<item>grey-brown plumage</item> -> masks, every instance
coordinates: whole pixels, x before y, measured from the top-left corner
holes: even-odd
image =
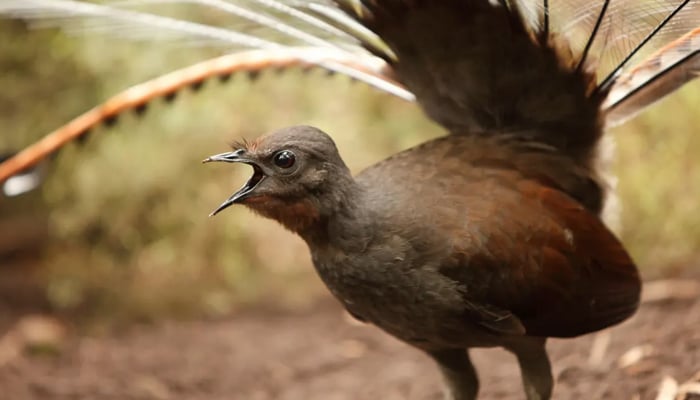
[[[354,315],[427,352],[437,361],[447,380],[451,399],[475,399],[479,384],[465,348],[501,346],[517,354],[528,399],[545,399],[551,396],[552,378],[544,345],[546,337],[572,337],[608,327],[629,317],[638,306],[640,285],[636,267],[614,235],[582,204],[591,184],[590,178],[568,158],[549,147],[523,142],[519,137],[468,135],[443,137],[396,155],[352,177],[329,136],[315,128],[303,126],[280,130],[234,151],[211,157],[207,161],[243,162],[254,166],[254,177],[215,212],[238,202],[298,233],[308,244],[316,270],[337,299]]]
[[[125,90],[0,165],[0,183],[93,128],[161,97],[168,99],[186,87],[198,88],[207,79],[245,72],[254,75],[264,69],[317,66],[369,84],[382,91],[419,104],[426,114],[446,129],[450,135],[395,156],[352,178],[328,136],[309,126],[286,129],[209,160],[250,163],[255,170],[252,179],[215,212],[239,202],[280,223],[307,240],[320,275],[351,313],[428,352],[437,362],[446,379],[451,399],[475,399],[479,381],[464,349],[475,346],[503,346],[518,355],[528,399],[549,399],[553,380],[544,346],[545,337],[570,337],[601,329],[627,318],[637,307],[640,284],[635,266],[621,245],[599,220],[606,191],[598,167],[598,144],[606,126],[620,123],[698,76],[700,43],[699,0],[662,0],[643,5],[612,0],[323,0],[227,2],[207,1],[199,4],[232,17],[227,30],[128,9],[140,0],[117,5],[74,0],[6,0],[0,4],[0,14],[52,21],[70,27],[82,21],[112,21],[101,28],[135,26],[138,33],[152,29],[254,49],[210,60]]]

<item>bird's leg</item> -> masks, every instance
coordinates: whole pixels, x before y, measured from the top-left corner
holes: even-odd
[[[433,351],[428,351],[428,353],[437,363],[443,375],[446,384],[445,397],[446,400],[475,400],[479,387],[478,377],[466,350],[458,347],[453,349],[445,349]]]
[[[524,340],[512,345],[505,347],[516,356],[520,367],[524,389],[528,400],[550,400],[553,386],[553,379],[551,371],[551,367],[545,346],[546,339],[542,338],[524,338]]]

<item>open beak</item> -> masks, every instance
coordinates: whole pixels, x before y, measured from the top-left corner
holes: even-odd
[[[215,216],[216,214],[234,204],[239,203],[249,196],[265,177],[265,174],[257,162],[249,158],[244,157],[245,150],[241,149],[235,151],[219,154],[209,157],[202,161],[204,163],[213,162],[244,163],[253,167],[254,172],[250,179],[236,192],[232,195],[208,216]]]

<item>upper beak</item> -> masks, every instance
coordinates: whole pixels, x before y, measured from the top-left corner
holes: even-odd
[[[226,162],[231,163],[238,162],[251,161],[244,158],[243,155],[246,151],[243,149],[239,149],[231,152],[222,153],[215,155],[209,157],[203,160],[202,163],[215,162]]]
[[[244,156],[246,150],[242,149],[230,152],[223,153],[208,157],[202,161],[203,163],[216,162],[239,163],[244,163],[252,166],[254,171],[253,176],[236,192],[232,195],[208,216],[210,217],[215,215],[232,205],[240,202],[250,195],[261,181],[266,177],[261,167],[254,160]]]

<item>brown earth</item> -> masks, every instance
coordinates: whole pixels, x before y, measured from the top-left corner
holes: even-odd
[[[281,400],[440,399],[439,375],[428,357],[371,327],[354,322],[330,299],[306,311],[294,313],[249,310],[225,320],[165,323],[157,326],[142,326],[100,337],[70,337],[59,354],[21,354],[3,357],[0,350],[0,400],[57,399],[203,399]],[[667,376],[682,384],[700,371],[700,300],[697,296],[697,282],[691,281],[690,293],[683,292],[683,287],[662,287],[660,300],[649,290],[647,300],[635,317],[615,328],[602,333],[571,340],[552,340],[549,344],[556,378],[555,399],[655,399],[662,379]],[[482,378],[482,399],[523,399],[515,362],[510,354],[494,349],[473,351],[475,362]],[[20,336],[16,325],[0,341],[0,348]]]

